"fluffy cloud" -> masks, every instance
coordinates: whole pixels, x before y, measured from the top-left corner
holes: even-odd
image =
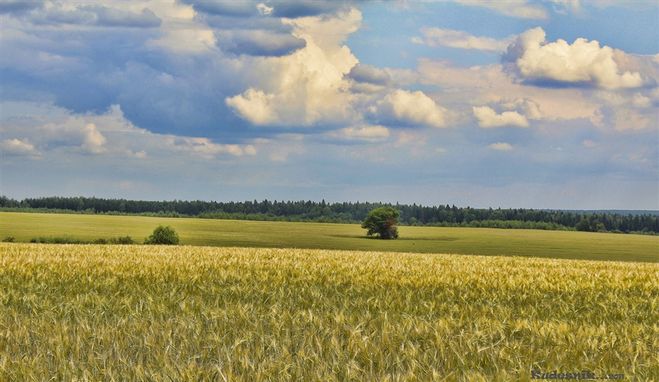
[[[447,110],[440,106],[431,98],[421,91],[417,91],[395,90],[384,97],[372,111],[378,114],[376,118],[386,124],[419,125],[438,128],[446,127]]]
[[[599,91],[595,93],[596,98],[602,101],[604,105],[605,112],[612,121],[613,128],[618,131],[638,131],[652,128],[659,130],[658,116],[659,114],[659,88],[655,88],[654,91],[647,93],[640,92],[632,93],[628,91],[623,93],[612,91]]]
[[[161,20],[149,9],[143,9],[138,13],[129,12],[118,9],[116,9],[96,5],[85,7],[84,9],[95,14],[96,24],[106,26],[142,27],[146,28],[151,27],[157,27],[161,24]]]
[[[224,51],[236,54],[243,54],[257,56],[280,56],[287,55],[306,46],[305,41],[285,33],[276,33],[266,30],[232,30],[230,31],[221,31],[216,33],[217,43]]]
[[[149,40],[145,46],[161,49],[167,52],[182,55],[202,55],[215,52],[217,40],[213,29],[204,23],[192,6],[175,1],[169,0],[154,2],[149,2],[150,6],[162,20],[162,24],[158,36]]]
[[[628,130],[642,130],[650,127],[659,128],[657,120],[657,111],[649,113],[644,113],[637,110],[626,108],[622,108],[614,110],[614,128],[619,131]]]
[[[509,151],[513,150],[513,146],[511,144],[504,142],[496,142],[498,143],[493,143],[487,146],[491,149],[498,151]]]
[[[16,138],[6,139],[0,142],[0,151],[2,155],[31,156],[38,156],[39,154],[38,150],[29,141]]]
[[[361,126],[349,127],[327,133],[328,137],[342,140],[353,141],[375,142],[387,139],[390,135],[389,129],[383,126],[375,125],[365,125]]]
[[[350,83],[346,76],[357,63],[357,59],[343,42],[349,34],[357,30],[361,22],[361,13],[354,8],[329,17],[305,17],[293,19],[284,19],[283,22],[293,28],[292,35],[306,42],[305,47],[288,56],[265,59],[255,69],[272,74],[241,94],[226,98],[225,102],[241,117],[256,125],[296,125],[307,126],[317,123],[333,123],[350,119],[353,113],[351,104]]]
[[[274,9],[273,7],[270,7],[263,3],[259,3],[256,7],[259,13],[266,16],[271,15]]]
[[[213,143],[209,138],[185,137],[167,135],[161,138],[166,146],[175,151],[194,154],[206,159],[213,159],[218,156],[225,155],[235,156],[252,155],[256,155],[256,148],[252,145],[222,144]]]
[[[475,36],[463,31],[449,29],[435,28],[425,28],[421,30],[423,38],[416,37],[412,39],[412,42],[432,46],[444,46],[454,48],[478,50],[486,51],[499,52],[504,52],[512,40],[513,37],[501,40],[488,37]]]
[[[505,59],[510,61],[515,71],[524,79],[534,81],[545,81],[569,84],[585,84],[608,89],[627,88],[634,88],[644,84],[640,72],[621,71],[616,60],[616,55],[625,55],[607,46],[600,47],[599,41],[589,41],[580,37],[571,44],[561,39],[554,42],[547,42],[545,33],[542,28],[538,27],[522,33],[508,49]]]
[[[361,82],[378,85],[388,85],[392,81],[392,77],[389,71],[385,69],[378,68],[371,65],[358,64],[352,68],[349,74],[350,78],[356,81]]]
[[[105,151],[105,147],[106,139],[100,132],[94,123],[89,123],[80,129],[83,137],[83,141],[81,147],[88,151],[88,152],[97,154]]]
[[[7,107],[18,111],[0,118],[3,136],[11,137],[2,142],[2,149],[13,154],[36,155],[40,152],[45,156],[57,152],[67,152],[71,154],[88,154],[143,159],[147,157],[158,158],[180,155],[205,159],[213,159],[225,156],[234,157],[256,155],[256,147],[252,144],[220,144],[206,138],[159,134],[137,127],[125,118],[119,105],[114,105],[104,114],[76,114],[64,109],[47,104],[18,102],[20,103],[0,104],[3,110]]]
[[[526,117],[515,111],[506,111],[499,114],[489,106],[482,106],[480,107],[473,107],[473,115],[477,118],[479,126],[483,128],[510,127],[530,127]]]
[[[0,37],[4,55],[0,55],[0,65],[11,73],[2,79],[6,94],[45,94],[56,104],[78,112],[103,110],[113,103],[122,105],[128,119],[155,132],[209,137],[239,142],[264,135],[259,130],[245,128],[250,123],[261,125],[277,125],[272,129],[323,124],[319,136],[331,127],[355,125],[363,120],[354,109],[352,87],[354,83],[347,75],[358,60],[345,44],[345,39],[361,24],[361,13],[344,5],[297,2],[251,2],[247,16],[222,16],[220,10],[215,13],[204,13],[203,2],[166,0],[105,1],[103,7],[121,11],[125,17],[152,12],[160,21],[158,28],[134,28],[120,27],[99,29],[92,27],[91,2],[54,2],[50,5],[18,14],[3,15],[3,32]],[[284,15],[320,14],[320,16],[280,19]],[[57,19],[60,11],[80,20]],[[323,9],[340,12],[322,15]],[[210,7],[221,2],[205,2]],[[226,2],[230,8],[236,2]]]
[[[97,155],[107,152],[106,137],[93,121],[97,118],[84,116],[50,119],[41,115],[36,115],[32,117],[24,116],[18,118],[19,124],[13,124],[11,119],[7,126],[2,129],[4,134],[14,138],[10,139],[15,149],[32,152],[36,150],[37,145],[44,153],[50,150],[63,148],[76,152]],[[20,140],[20,136],[29,137],[29,144],[28,139]],[[46,122],[39,122],[40,119],[46,119]]]
[[[376,98],[382,96],[393,87],[402,86],[409,86],[418,83],[419,79],[418,73],[412,69],[390,68],[379,68],[371,65],[363,64],[358,64],[352,68],[348,76],[351,81],[351,92],[363,95],[360,101],[368,103],[369,95],[373,95]]]
[[[242,117],[255,125],[265,125],[277,123],[279,119],[276,113],[277,106],[273,102],[275,94],[267,94],[261,90],[250,88],[242,94],[232,97],[226,98],[226,104],[231,107]]]
[[[583,119],[588,120],[597,125],[602,124],[601,104],[583,89],[576,87],[541,87],[518,81],[500,65],[475,66],[466,68],[451,66],[444,62],[427,60],[421,60],[419,67],[420,78],[427,84],[442,87],[445,91],[442,98],[456,106],[451,109],[456,109],[467,116],[473,114],[472,106],[480,106],[486,104],[497,104],[504,110],[514,110],[530,119],[538,119],[551,121],[560,120],[574,120]]]
[[[542,112],[538,103],[531,99],[522,98],[520,99],[516,99],[502,103],[501,106],[509,110],[517,110],[523,115],[527,118],[531,120],[539,120],[544,118],[544,114]]]

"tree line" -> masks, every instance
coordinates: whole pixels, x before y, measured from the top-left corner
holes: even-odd
[[[530,228],[534,229],[596,231],[635,233],[659,233],[659,215],[648,213],[627,214],[611,212],[598,212],[530,209],[487,209],[442,205],[432,206],[362,202],[343,202],[333,203],[309,201],[245,201],[241,202],[191,201],[176,200],[168,201],[150,201],[85,197],[53,197],[27,198],[20,200],[0,196],[0,208],[7,210],[47,210],[67,212],[108,214],[128,214],[257,220],[307,221],[345,223],[361,223],[372,209],[389,205],[400,212],[399,223],[405,225],[453,226],[508,228]]]

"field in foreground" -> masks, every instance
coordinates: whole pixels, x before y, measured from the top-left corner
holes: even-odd
[[[366,238],[364,229],[356,224],[333,224],[221,220],[192,218],[165,218],[130,216],[20,213],[0,212],[0,239],[13,235],[19,241],[28,242],[31,238],[65,236],[86,240],[130,235],[139,242],[143,241],[157,225],[172,225],[180,235],[182,243],[191,245],[289,248],[336,249],[374,251],[520,256],[598,260],[659,262],[659,236],[555,231],[472,228],[412,227],[400,227],[401,239],[388,241]]]
[[[659,285],[657,264],[424,254],[281,249],[21,244],[0,244],[0,380],[101,380],[357,380],[528,380],[532,369],[567,372],[589,370],[595,373],[624,373],[626,379],[649,380],[659,378]]]

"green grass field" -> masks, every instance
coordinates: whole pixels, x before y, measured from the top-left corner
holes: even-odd
[[[244,381],[295,380],[306,381],[529,380],[531,370],[573,372],[588,370],[598,375],[623,373],[625,380],[656,380],[659,376],[659,268],[658,264],[400,253],[280,249],[96,245],[1,244],[0,249],[0,380],[217,380]]]
[[[66,236],[88,240],[128,235],[141,242],[159,224],[172,225],[180,235],[182,244],[193,245],[357,250],[490,255],[507,255],[575,259],[659,262],[659,236],[654,236],[556,231],[423,227],[400,227],[401,239],[388,241],[367,238],[359,225],[246,221],[182,218],[165,218],[126,216],[19,213],[1,212],[0,217],[0,237],[13,236],[19,241],[25,242],[40,236]]]

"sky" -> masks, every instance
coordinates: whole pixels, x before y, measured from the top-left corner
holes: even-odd
[[[43,196],[89,196],[151,200],[283,200],[372,201],[508,208],[615,209],[659,209],[659,5],[652,1],[522,0],[494,1],[303,1],[119,0],[94,1],[0,0],[0,194],[16,198]]]

